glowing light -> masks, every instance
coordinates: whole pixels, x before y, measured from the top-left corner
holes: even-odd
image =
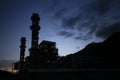
[[[1,70],[9,72],[14,73],[18,72],[18,70],[15,70],[10,67],[6,68],[4,68],[0,67],[0,71]]]

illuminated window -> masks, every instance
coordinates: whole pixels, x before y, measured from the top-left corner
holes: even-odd
[[[52,44],[51,48],[55,48],[54,44],[53,46]]]

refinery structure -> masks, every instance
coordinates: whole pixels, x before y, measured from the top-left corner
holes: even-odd
[[[24,38],[23,36],[20,41],[21,41],[20,50],[20,59],[19,61],[15,63],[14,68],[20,70],[18,71],[23,71],[33,69],[44,69],[48,68],[46,69],[53,68],[58,68],[58,64],[59,65],[61,61],[58,60],[58,49],[56,48],[56,44],[55,42],[43,40],[39,45],[38,43],[39,39],[38,35],[39,37],[39,31],[41,27],[39,25],[40,18],[38,14],[36,13],[35,13],[31,16],[32,24],[30,27],[31,32],[32,30],[31,41],[31,48],[29,50],[29,56],[25,57],[26,40],[25,36]]]

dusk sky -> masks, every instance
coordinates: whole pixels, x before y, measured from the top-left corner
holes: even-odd
[[[40,22],[41,29],[39,32],[39,43],[43,40],[47,40],[56,42],[56,45],[59,50],[59,54],[60,56],[64,56],[79,51],[85,47],[88,44],[92,42],[98,42],[102,41],[112,34],[111,33],[120,31],[120,0],[0,0],[0,59],[11,59],[11,60],[15,59],[19,60],[20,51],[19,47],[20,45],[20,41],[21,37],[26,37],[26,56],[29,55],[29,50],[28,50],[31,46],[31,31],[29,28],[31,25],[31,19],[30,19],[33,13],[37,13],[39,14],[41,19]],[[118,26],[113,26],[116,25]]]

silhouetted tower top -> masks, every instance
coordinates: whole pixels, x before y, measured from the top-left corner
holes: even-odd
[[[39,26],[40,17],[39,16],[37,13],[33,13],[32,17],[31,15],[32,25]]]
[[[32,17],[31,15],[32,25],[30,27],[31,31],[32,29],[32,34],[31,47],[35,47],[34,48],[38,47],[38,38],[39,40],[38,36],[40,28],[39,24],[40,18],[38,14],[37,13],[33,13]]]
[[[25,52],[26,45],[25,47],[26,42],[26,38],[24,37],[22,37],[20,41],[21,41],[20,50],[20,62],[24,62]]]

